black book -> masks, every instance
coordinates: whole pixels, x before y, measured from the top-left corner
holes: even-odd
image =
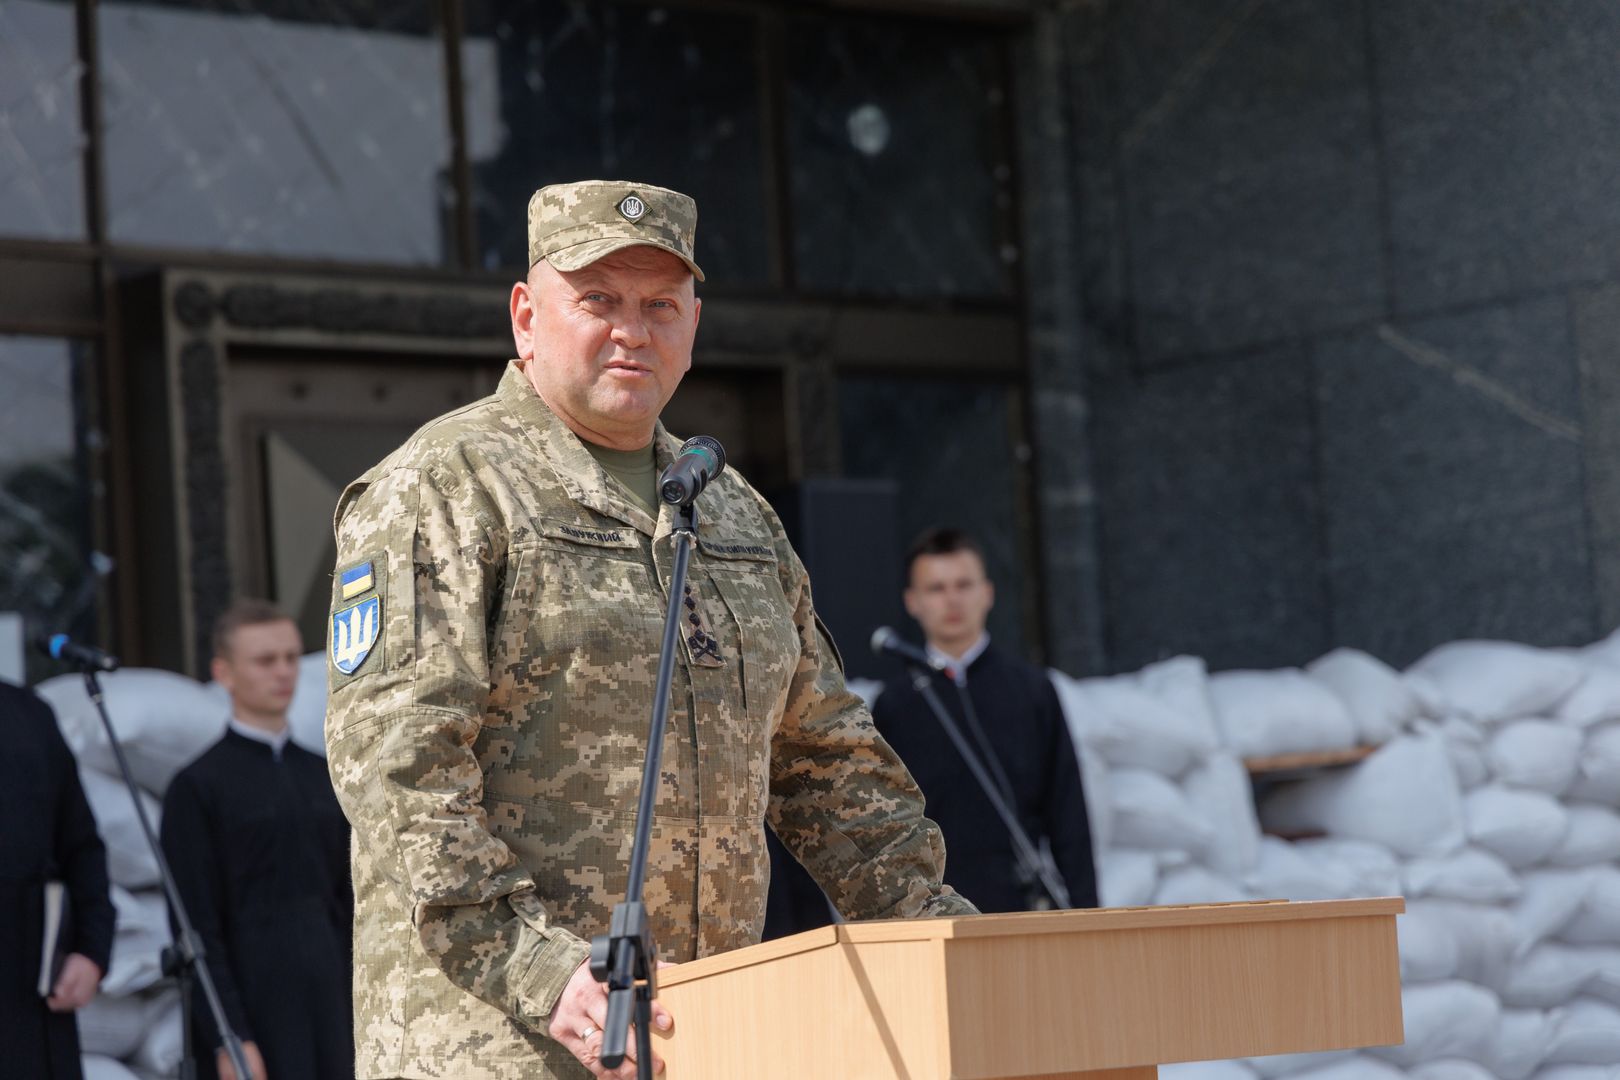
[[[68,897],[64,883],[60,881],[47,881],[44,886],[44,932],[42,936],[42,952],[37,987],[40,997],[50,997],[68,955],[66,947]]]

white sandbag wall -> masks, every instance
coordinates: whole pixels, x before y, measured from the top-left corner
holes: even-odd
[[[161,1080],[177,1076],[182,1052],[182,1028],[177,989],[161,972],[161,952],[172,940],[155,857],[144,839],[128,789],[123,782],[103,725],[78,675],[50,679],[34,688],[54,709],[60,727],[79,764],[81,781],[107,851],[117,925],[111,962],[97,998],[77,1017],[87,1078]],[[107,707],[154,831],[159,827],[161,796],[174,774],[223,736],[230,708],[228,696],[217,686],[160,670],[127,669],[101,676]],[[325,653],[304,656],[289,719],[295,742],[324,755]]]
[[[1166,1067],[1165,1080],[1357,1080],[1407,1076],[1432,1080],[1559,1080],[1620,1075],[1620,640],[1620,635],[1583,650],[1543,650],[1506,642],[1457,642],[1435,650],[1403,674],[1355,650],[1339,649],[1301,671],[1205,673],[1200,661],[1182,657],[1107,680],[1052,675],[1084,759],[1104,904],[1172,904],[1260,898],[1315,899],[1400,894],[1409,904],[1399,922],[1406,1044],[1349,1054],[1314,1054]],[[1357,746],[1381,747],[1363,762],[1268,788],[1256,815],[1242,759]],[[1265,829],[1321,837],[1288,842],[1261,832]]]

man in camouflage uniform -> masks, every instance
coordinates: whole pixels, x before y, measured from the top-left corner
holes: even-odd
[[[433,421],[345,491],[334,515],[339,553],[330,628],[329,767],[355,833],[357,1075],[456,1078],[634,1076],[631,1062],[611,1073],[599,1064],[606,996],[585,965],[589,938],[606,930],[612,905],[624,898],[635,808],[673,557],[672,509],[602,464],[613,451],[645,459],[648,477],[667,467],[680,446],[656,420],[689,365],[700,305],[694,295],[696,206],[685,195],[646,185],[592,181],[540,189],[530,203],[530,272],[510,301],[518,355],[492,396]],[[973,907],[942,884],[943,846],[911,779],[844,684],[839,658],[813,610],[807,576],[770,507],[739,475],[728,470],[698,497],[699,543],[693,552],[645,893],[660,958],[680,963],[759,941],[769,869],[762,824],[767,817],[848,918],[973,914]]]

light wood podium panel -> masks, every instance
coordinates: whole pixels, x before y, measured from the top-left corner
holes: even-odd
[[[1403,1040],[1395,916],[1405,909],[1400,897],[1369,900],[1255,903],[1057,912],[842,924],[670,968],[660,973],[660,997],[677,1019],[673,1034],[655,1033],[655,1050],[666,1062],[665,1080],[892,1080],[1151,1080],[1162,1063],[1395,1044]]]

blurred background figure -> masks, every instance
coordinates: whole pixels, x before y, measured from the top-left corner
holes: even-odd
[[[949,685],[951,675],[935,675],[941,702],[987,769],[1033,842],[1049,845],[1074,907],[1098,906],[1091,833],[1075,747],[1057,697],[1046,672],[993,645],[985,625],[996,598],[977,540],[957,528],[934,528],[916,539],[907,555],[906,611],[923,627],[929,656],[952,666],[960,693]],[[986,912],[1020,911],[1031,907],[1027,884],[1020,880],[1013,842],[989,798],[909,677],[890,680],[872,708],[877,727],[909,768],[926,797],[926,814],[941,826],[947,849],[946,881]]]
[[[0,1073],[43,1080],[77,1080],[81,1073],[75,1011],[92,1001],[109,962],[115,919],[109,893],[105,851],[80,783],[76,765],[48,706],[31,692],[0,681],[0,728],[7,743],[0,759],[0,839]],[[38,994],[44,932],[46,883],[61,881],[68,896],[66,930],[59,939],[67,954],[48,998]]]
[[[350,992],[352,895],[348,862],[349,830],[332,789],[324,760],[291,742],[286,716],[295,689],[302,642],[294,622],[276,607],[261,600],[240,600],[225,612],[215,627],[212,676],[230,694],[232,711],[225,737],[176,775],[163,798],[162,844],[204,948],[230,1024],[243,1039],[256,1077],[342,1080],[353,1076]],[[200,991],[192,1001],[193,1047],[200,1077],[233,1078],[222,1040]]]

